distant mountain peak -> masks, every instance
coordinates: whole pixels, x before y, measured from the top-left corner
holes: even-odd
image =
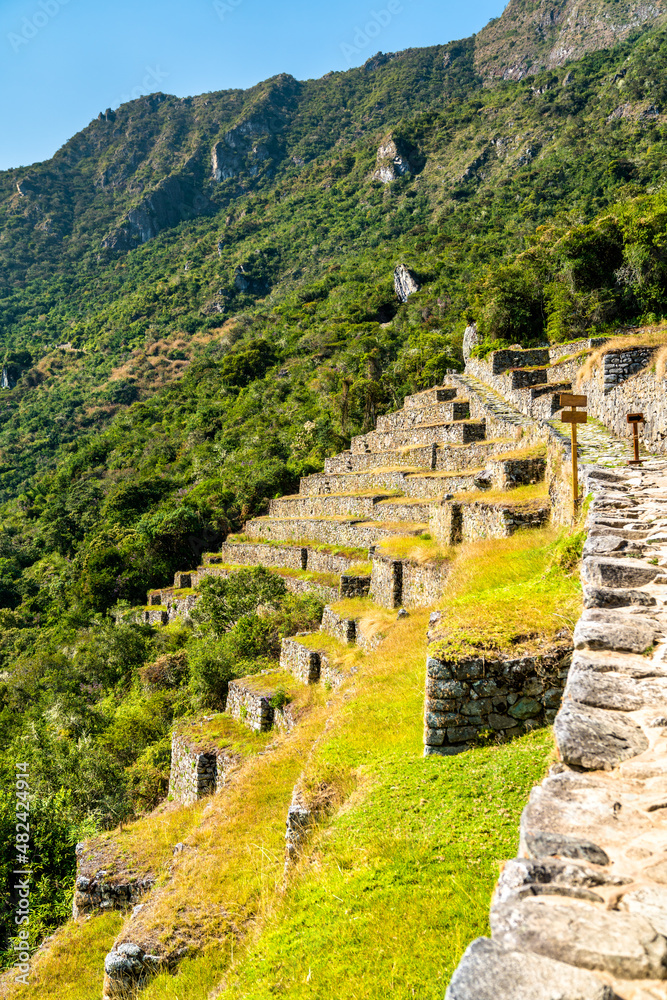
[[[545,69],[555,68],[582,57],[585,53],[613,46],[635,31],[652,24],[666,13],[665,0],[537,0],[510,0],[502,15],[488,24],[475,38],[475,61],[477,69],[487,84],[499,79],[517,80]]]

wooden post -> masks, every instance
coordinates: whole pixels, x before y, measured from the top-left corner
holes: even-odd
[[[573,516],[576,517],[578,509],[579,499],[578,472],[577,437],[577,423],[587,423],[587,413],[583,412],[576,407],[587,407],[587,397],[583,395],[576,395],[565,393],[560,395],[560,406],[563,410],[561,417],[562,422],[571,424],[572,476]],[[570,406],[569,410],[563,409]]]
[[[633,434],[634,456],[634,460],[629,460],[628,464],[631,466],[640,466],[644,463],[639,457],[639,448],[638,425],[645,422],[644,418],[642,413],[629,413],[627,416],[627,422],[632,425]]]

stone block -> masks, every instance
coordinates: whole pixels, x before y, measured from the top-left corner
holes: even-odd
[[[444,1000],[618,1000],[610,986],[603,983],[590,972],[575,968],[570,964],[525,951],[505,949],[496,942],[480,937],[469,946],[453,975]]]
[[[500,731],[514,727],[516,724],[516,720],[506,715],[494,713],[490,713],[488,717],[489,724],[491,728],[497,731]]]
[[[529,898],[518,902],[499,905],[491,910],[491,923],[493,938],[501,947],[521,951],[528,951],[587,969],[604,971],[625,979],[667,979],[667,941],[642,917],[602,911],[585,904],[562,905]]]
[[[648,741],[638,725],[618,712],[607,711],[582,705],[571,701],[566,701],[555,720],[555,733],[562,759],[567,763],[590,770],[600,769],[609,771],[623,761],[639,754],[648,748]]]

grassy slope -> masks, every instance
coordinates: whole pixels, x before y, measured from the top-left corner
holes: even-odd
[[[438,998],[468,941],[487,931],[488,898],[502,862],[515,852],[518,818],[531,786],[543,776],[553,749],[549,730],[532,733],[510,744],[480,747],[455,758],[423,758],[421,725],[428,608],[396,623],[384,645],[363,660],[353,680],[331,696],[313,688],[313,710],[291,735],[276,737],[271,749],[243,767],[230,789],[209,801],[170,882],[154,893],[139,917],[124,926],[121,938],[166,946],[190,945],[194,952],[173,975],[160,975],[144,992],[145,999],[204,1000],[216,986],[223,998],[316,997],[343,996],[367,1000],[388,996]],[[576,615],[580,588],[567,560],[568,545],[546,530],[461,548],[444,602],[447,607],[457,600],[483,603],[487,615],[513,601],[531,601],[547,574],[565,614]],[[68,1000],[87,1000],[100,987],[102,959],[118,932],[117,916],[71,924],[57,935],[57,946],[37,963],[34,982],[20,993],[25,1000],[52,995]],[[283,891],[284,821],[293,785],[302,772],[308,789],[333,789],[331,819],[322,821]],[[73,983],[71,965],[60,960],[65,944],[74,953],[96,954],[96,961],[82,963]],[[546,616],[541,626],[551,634],[560,622]]]

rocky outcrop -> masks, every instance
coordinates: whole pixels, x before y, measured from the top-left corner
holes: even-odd
[[[603,0],[584,5],[577,0],[560,0],[556,3],[546,0],[530,3],[525,0],[510,0],[501,17],[493,20],[475,37],[475,66],[487,83],[500,79],[519,80],[529,74],[562,66],[569,61],[581,58],[585,53],[611,47],[638,29],[651,24],[666,10],[663,0],[623,0],[619,3]]]
[[[394,285],[396,294],[400,302],[406,302],[410,296],[419,290],[421,286],[414,272],[404,264],[400,264],[395,268],[394,275]]]
[[[372,176],[373,180],[379,180],[382,184],[387,184],[403,176],[416,172],[405,147],[400,141],[390,135],[384,138],[377,151],[377,161],[378,165]]]
[[[554,726],[560,758],[542,784],[533,789],[521,820],[520,856],[505,866],[495,891],[491,912],[492,939],[476,939],[465,953],[447,991],[447,1000],[564,1000],[665,997],[667,974],[667,873],[664,850],[666,828],[667,748],[664,737],[667,726],[667,609],[667,462],[651,462],[642,470],[592,468],[585,489],[593,493],[582,572],[586,609],[574,632],[575,649],[560,712]],[[599,552],[614,552],[613,558],[600,557]]]
[[[280,120],[273,115],[268,114],[247,118],[226,133],[221,141],[216,142],[211,151],[212,173],[212,180],[219,183],[244,173],[252,177],[257,176],[263,169],[276,163],[281,156],[281,152],[277,137],[282,127]]]
[[[206,214],[211,208],[210,202],[202,193],[196,190],[189,176],[171,175],[164,179],[154,190],[144,197],[136,207],[129,211],[124,221],[102,241],[102,246],[109,250],[127,251],[152,239],[165,229],[178,225],[182,221]]]
[[[477,327],[476,323],[473,322],[466,327],[463,337],[463,343],[462,347],[464,360],[466,362],[470,359],[473,348],[476,347],[479,341]]]

